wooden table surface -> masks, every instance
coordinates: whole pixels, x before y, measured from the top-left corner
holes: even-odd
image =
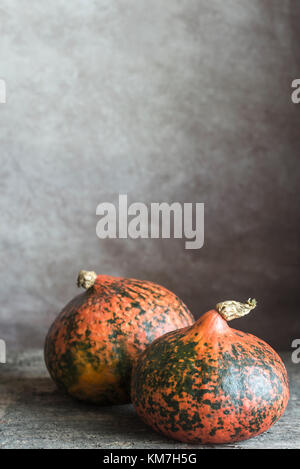
[[[0,448],[97,448],[110,449],[121,448],[170,449],[205,448],[300,448],[300,366],[292,363],[290,353],[281,354],[287,367],[291,389],[291,396],[285,415],[269,431],[253,439],[237,444],[211,446],[181,444],[163,437],[150,429],[140,421],[131,405],[104,407],[97,407],[77,402],[59,393],[50,378],[45,368],[42,351],[31,351],[8,358],[8,364],[0,364]]]

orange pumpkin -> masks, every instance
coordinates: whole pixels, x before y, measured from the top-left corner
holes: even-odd
[[[62,311],[49,330],[45,344],[45,361],[51,376],[60,389],[79,399],[102,404],[114,403],[118,404],[130,402],[130,379],[132,363],[139,353],[156,338],[169,331],[191,325],[194,320],[188,309],[178,297],[163,287],[151,282],[103,275],[98,275],[94,272],[81,271],[78,277],[78,286],[82,286],[88,290],[74,298]]]
[[[235,330],[229,327],[227,321],[247,314],[256,304],[255,300],[250,300],[245,304],[230,301],[218,304],[215,310],[208,311],[193,325],[168,333],[154,341],[139,357],[134,367],[132,379],[132,401],[140,417],[155,430],[171,438],[190,443],[228,443],[247,439],[265,431],[280,418],[286,407],[289,396],[287,373],[279,356],[267,343],[250,334]]]

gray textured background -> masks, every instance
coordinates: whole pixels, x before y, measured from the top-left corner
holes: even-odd
[[[0,7],[0,77],[7,80],[7,104],[0,105],[1,171],[1,226],[0,337],[6,339],[9,349],[41,346],[48,327],[62,306],[77,293],[75,278],[79,268],[94,269],[98,272],[149,279],[163,284],[176,292],[197,316],[221,299],[244,299],[254,295],[260,302],[257,311],[233,326],[259,335],[277,348],[289,348],[291,339],[300,336],[299,301],[299,158],[300,144],[299,117],[300,107],[291,103],[291,81],[300,76],[300,2],[290,0],[116,0],[55,0],[48,2],[37,0],[2,0]],[[129,202],[205,202],[205,245],[200,251],[185,251],[183,240],[99,240],[96,236],[96,206],[101,202],[117,202],[119,193],[128,193]]]

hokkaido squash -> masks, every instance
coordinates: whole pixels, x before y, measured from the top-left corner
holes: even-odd
[[[177,296],[161,286],[147,281],[98,275],[94,272],[80,271],[78,278],[78,286],[82,286],[88,290],[73,299],[62,311],[49,330],[45,343],[45,361],[51,376],[60,389],[79,399],[101,404],[113,403],[118,404],[130,402],[130,379],[132,363],[139,353],[156,338],[169,331],[190,325],[195,321],[185,305]]]
[[[140,417],[155,430],[171,438],[190,443],[228,443],[247,439],[265,431],[280,418],[286,407],[289,396],[287,373],[279,356],[267,343],[250,334],[235,330],[229,327],[227,321],[240,317],[248,313],[256,304],[255,300],[249,300],[246,304],[231,301],[218,304],[215,310],[210,310],[191,326],[168,333],[154,341],[139,357],[133,369],[132,382],[132,401]]]

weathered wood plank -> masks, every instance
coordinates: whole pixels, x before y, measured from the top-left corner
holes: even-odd
[[[5,365],[0,365],[0,448],[112,448],[181,449],[195,447],[168,440],[157,434],[143,424],[136,415],[131,405],[106,407],[97,407],[77,402],[59,393],[50,379],[44,365],[42,352],[32,351],[14,357]],[[291,387],[291,397],[286,412],[280,421],[264,434],[242,443],[233,445],[217,446],[217,448],[300,448],[300,364],[296,365],[291,362],[290,354],[282,354],[288,370]],[[207,448],[204,446],[195,446],[199,448]]]

